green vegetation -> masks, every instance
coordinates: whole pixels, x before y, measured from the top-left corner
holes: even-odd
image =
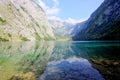
[[[8,35],[9,37],[13,37],[12,36],[9,32]]]
[[[20,35],[20,39],[23,41],[29,41],[29,39],[25,37],[21,36]]]
[[[0,18],[0,25],[2,25],[6,23],[6,20],[1,17]]]
[[[70,38],[58,38],[57,41],[69,41],[73,39]]]
[[[9,41],[12,35],[9,33],[2,30],[0,30],[0,41],[6,42],[4,41]]]
[[[8,11],[10,12],[13,13],[13,8],[12,10],[13,7],[10,3],[6,5],[7,12]]]
[[[54,39],[48,35],[46,37],[44,34],[44,37],[41,37],[37,32],[33,34],[35,35],[34,36],[36,40],[41,40],[39,41],[44,40],[49,41],[54,40],[56,39]]]
[[[0,41],[5,41],[3,42],[8,41],[10,40],[0,37]]]
[[[35,39],[38,40],[42,40],[42,39],[36,31],[34,34]]]
[[[11,10],[11,4],[7,4],[7,9],[10,10]]]
[[[44,40],[48,41],[53,40],[48,34],[48,37],[45,37]]]
[[[1,55],[0,62],[0,80],[36,80],[36,78],[38,78],[43,72],[44,71],[47,64],[49,58],[49,54],[52,52],[48,51],[50,48],[50,46],[52,50],[51,44],[49,44],[43,45],[45,44],[44,42],[38,43],[34,43],[34,42],[32,43],[28,41],[29,42],[16,42],[18,43],[14,42],[13,43],[9,42],[5,43],[4,42],[2,43],[1,41],[0,46],[0,57]]]

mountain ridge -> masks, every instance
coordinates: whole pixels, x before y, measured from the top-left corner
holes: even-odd
[[[73,29],[75,25],[71,23],[64,21],[51,19],[48,19],[48,20],[50,24],[57,39],[64,38],[69,38],[73,35],[71,34]]]
[[[74,36],[73,35],[73,40],[120,40],[120,23],[119,25],[120,21],[120,1],[118,0],[105,0],[101,5],[91,16],[88,20],[87,27],[83,30],[79,32],[79,33]]]

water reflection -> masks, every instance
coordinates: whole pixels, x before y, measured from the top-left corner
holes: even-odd
[[[10,80],[8,79],[13,80],[36,80],[36,77],[41,74],[44,70],[48,62],[48,60],[51,54],[54,47],[54,43],[50,41],[48,45],[46,42],[41,42],[37,43],[33,42],[22,42],[20,43],[0,43],[1,47],[0,45],[0,79],[3,80]],[[31,79],[28,78],[32,77],[31,78]]]
[[[104,80],[104,78],[100,75],[98,71],[91,67],[91,65],[86,59],[73,57],[71,58],[70,58],[63,60],[55,62],[54,61],[49,63],[46,69],[42,75],[38,80]]]
[[[93,42],[83,41],[85,42],[81,41],[83,42],[55,42],[55,46],[53,50],[53,52],[49,60],[50,61],[58,61],[62,59],[66,59],[74,56],[78,57],[82,58],[81,57],[89,60],[89,59],[93,58],[104,59],[110,59],[119,60],[120,58],[120,53],[119,55],[120,49],[120,43],[118,42]]]
[[[76,56],[78,56],[88,59],[94,58],[103,59],[107,59],[120,60],[120,53],[119,55],[120,49],[120,43],[118,42],[109,42],[111,41],[106,42],[102,41],[98,42],[100,41],[96,42],[88,42],[84,41],[86,42],[73,42],[71,48],[72,46],[72,49],[74,52]]]
[[[37,80],[35,79],[44,80],[88,80],[104,80],[99,72],[95,69],[92,66],[88,61],[92,58],[99,59],[106,59],[119,60],[120,58],[119,50],[120,48],[120,43],[102,42],[69,42],[71,41],[65,42],[55,42],[47,41],[44,41],[40,42],[18,42],[20,43],[14,42],[8,42],[0,43],[0,80]]]

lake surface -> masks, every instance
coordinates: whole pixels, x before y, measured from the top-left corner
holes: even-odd
[[[118,41],[93,41],[81,41],[73,42],[75,41],[62,42],[46,41],[43,41],[39,42],[0,42],[0,80],[105,80],[105,79],[101,73],[97,69],[93,67],[93,65],[90,60],[93,59],[97,59],[102,60],[106,59],[107,60],[120,60],[120,42]]]

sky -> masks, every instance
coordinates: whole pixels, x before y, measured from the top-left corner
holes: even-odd
[[[104,0],[35,0],[37,4],[38,4],[42,7],[46,14],[48,19],[52,19],[65,21],[75,23],[83,21],[88,19],[93,12],[97,9]]]

